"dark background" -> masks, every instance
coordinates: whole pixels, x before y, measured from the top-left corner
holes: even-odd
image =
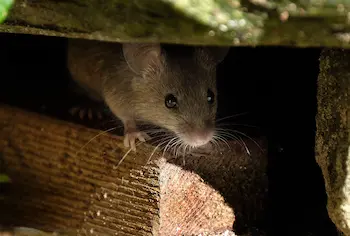
[[[269,185],[269,198],[268,235],[322,235],[333,236],[337,235],[336,229],[328,217],[326,209],[326,196],[323,179],[314,157],[315,117],[317,106],[316,95],[319,55],[321,49],[317,48],[301,49],[276,47],[232,48],[224,62],[219,66],[218,75],[219,107],[218,118],[245,112],[245,114],[224,121],[255,126],[258,128],[233,125],[231,127],[245,133],[251,137],[267,136],[269,144],[269,163],[268,167]],[[93,128],[102,128],[107,122],[85,121],[70,115],[68,111],[71,107],[87,101],[85,97],[78,97],[68,90],[69,84],[69,75],[65,66],[65,52],[66,40],[62,38],[22,35],[0,34],[1,55],[0,59],[1,71],[0,102],[10,104],[58,118],[80,123]]]

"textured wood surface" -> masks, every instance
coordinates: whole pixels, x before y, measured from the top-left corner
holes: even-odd
[[[118,167],[119,162],[127,150],[123,146],[121,137],[105,134],[95,137],[102,132],[77,125],[2,105],[0,109],[0,149],[1,171],[9,175],[12,181],[5,189],[4,196],[0,201],[0,224],[34,228],[50,232],[54,231],[66,235],[158,235],[162,236],[175,235],[224,235],[228,231],[233,236],[232,225],[242,235],[264,235],[264,219],[266,215],[267,182],[266,169],[266,154],[263,143],[259,146],[252,142],[246,142],[251,155],[241,143],[233,141],[229,143],[229,147],[197,151],[180,158],[173,158],[167,154],[167,161],[160,157],[161,153],[155,152],[153,163],[145,165],[154,148],[147,144],[139,145],[137,153],[131,152]]]
[[[148,157],[142,146],[138,147],[140,151],[136,154],[132,153],[117,167],[118,162],[126,151],[123,147],[119,138],[108,135],[102,135],[93,140],[81,150],[81,147],[100,132],[96,130],[91,130],[64,122],[62,122],[38,115],[3,106],[0,110],[0,150],[2,162],[2,167],[12,180],[8,195],[1,202],[1,211],[0,218],[1,222],[51,231],[64,231],[77,230],[83,234],[112,235],[116,232],[120,235],[152,235],[152,231],[157,227],[159,193],[158,168],[152,165],[144,166]]]
[[[190,232],[206,232],[218,234],[228,229],[233,225],[234,231],[237,235],[257,235],[262,236],[266,234],[268,180],[266,172],[267,162],[266,142],[259,140],[259,146],[251,140],[243,140],[249,149],[250,155],[248,155],[247,150],[242,143],[235,141],[229,142],[229,147],[222,145],[217,151],[198,151],[187,155],[183,158],[171,159],[165,164],[160,166],[160,184],[161,194],[160,223],[161,229],[168,233],[163,235],[172,235],[174,229],[171,225],[178,225],[178,230],[186,236]],[[234,215],[228,207],[232,208]],[[181,209],[178,208],[181,201]],[[168,217],[172,219],[168,222]]]

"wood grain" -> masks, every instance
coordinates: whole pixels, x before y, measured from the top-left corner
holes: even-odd
[[[0,151],[5,171],[13,181],[8,194],[2,202],[0,218],[2,222],[19,226],[25,226],[50,231],[68,231],[77,229],[79,233],[95,233],[99,235],[112,235],[116,232],[120,235],[151,235],[155,225],[158,221],[159,184],[158,179],[158,168],[153,165],[144,166],[148,156],[141,145],[137,154],[132,153],[117,167],[118,162],[126,151],[123,147],[120,138],[109,135],[102,135],[94,139],[82,149],[80,148],[100,132],[35,114],[22,111],[8,107],[2,106],[0,110]]]
[[[176,159],[168,153],[161,159],[162,153],[155,152],[154,161],[145,165],[155,147],[147,144],[139,145],[137,153],[131,152],[118,167],[119,162],[127,151],[123,146],[122,138],[106,133],[101,136],[101,131],[89,129],[81,126],[11,107],[0,105],[0,170],[10,176],[12,183],[7,185],[3,192],[4,196],[0,201],[0,225],[31,228],[68,235],[158,235],[162,236],[175,235],[225,235],[224,232],[232,232],[232,225],[239,235],[264,234],[266,211],[267,183],[266,168],[267,163],[265,145],[261,140],[257,143],[245,141],[249,150],[240,142],[230,141],[228,146],[222,145],[214,149],[198,150]]]

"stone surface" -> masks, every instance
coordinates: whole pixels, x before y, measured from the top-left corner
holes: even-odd
[[[111,0],[107,1],[91,0],[67,0],[63,1],[45,0],[32,1],[22,0],[17,0],[14,5],[5,23],[0,26],[0,32],[7,32],[72,37],[121,42],[148,41],[189,44],[262,45],[289,45],[302,47],[309,46],[335,46],[350,47],[350,2],[345,1],[319,0],[300,1],[296,0],[287,1],[269,0],[208,0],[204,1],[182,0],[152,0],[148,1],[132,0]]]
[[[349,151],[350,141],[350,50],[334,49],[324,49],[321,55],[320,62],[320,72],[318,80],[318,111],[316,119],[317,124],[316,147],[316,159],[323,172],[328,199],[328,209],[329,215],[338,228],[346,235],[350,235],[350,155]]]

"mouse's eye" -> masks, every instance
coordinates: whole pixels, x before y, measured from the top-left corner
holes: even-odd
[[[166,95],[165,100],[165,104],[167,108],[175,108],[177,105],[177,100],[175,96],[171,94],[167,94],[169,95]]]
[[[207,100],[209,104],[213,104],[214,102],[214,96],[215,96],[213,92],[209,89],[208,88],[207,95]]]

